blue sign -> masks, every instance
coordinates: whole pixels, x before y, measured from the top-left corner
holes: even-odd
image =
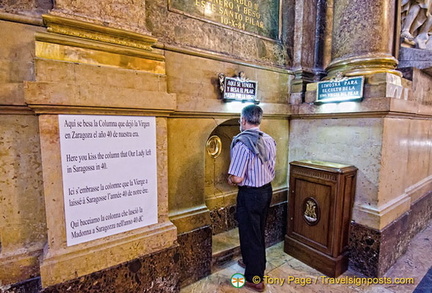
[[[224,81],[223,99],[226,101],[230,101],[253,102],[257,102],[257,81],[246,80],[238,78],[232,78],[226,77]]]
[[[362,75],[361,77],[343,78],[345,79],[337,80],[323,81],[318,83],[317,93],[317,97],[316,102],[319,103],[338,102],[360,100],[363,98],[364,77]]]

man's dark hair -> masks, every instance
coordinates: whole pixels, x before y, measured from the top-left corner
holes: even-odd
[[[260,125],[263,114],[263,110],[259,106],[255,105],[248,105],[242,109],[242,114],[241,112],[242,118],[243,118],[249,123],[255,125]]]

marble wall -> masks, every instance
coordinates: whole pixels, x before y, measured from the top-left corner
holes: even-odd
[[[39,275],[39,267],[38,260],[46,242],[46,229],[44,200],[39,132],[36,116],[26,107],[23,95],[24,87],[22,80],[34,78],[34,72],[31,67],[33,63],[34,45],[32,38],[35,32],[42,31],[41,27],[9,22],[4,20],[0,20],[0,29],[2,33],[3,44],[0,48],[0,164],[1,173],[0,188],[0,213],[4,216],[0,228],[0,285],[14,283],[24,279],[31,278]]]
[[[227,29],[227,26],[215,25],[215,22],[210,22],[192,17],[185,17],[184,12],[177,12],[169,7],[169,1],[160,0],[152,1],[142,1],[138,4],[130,1],[105,1],[102,6],[99,1],[94,0],[88,1],[81,1],[61,0],[55,2],[54,8],[49,12],[54,15],[69,17],[115,28],[120,28],[143,34],[149,34],[157,38],[164,44],[169,44],[184,47],[197,48],[227,56],[231,56],[256,63],[280,66],[286,66],[289,60],[286,50],[281,42],[263,38],[258,38],[254,35],[244,33],[238,30]],[[283,42],[286,42],[288,30],[281,30]],[[286,0],[281,0],[282,4],[280,7],[287,7]],[[288,18],[281,18],[284,23]],[[196,1],[190,1],[194,6]],[[286,26],[281,23],[281,28]]]
[[[6,6],[3,2],[0,10],[8,13],[12,13],[18,15],[23,15],[28,16],[30,15],[36,17],[43,13],[47,13],[51,9],[53,8],[53,0],[19,0],[17,1],[8,2]]]
[[[0,72],[0,81],[2,88],[0,92],[0,105],[5,106],[17,105],[22,106],[26,104],[23,96],[24,88],[23,80],[30,80],[34,79],[33,60],[35,52],[33,35],[37,32],[45,29],[41,27],[11,22],[6,20],[0,20],[0,25],[2,32],[2,36],[4,43],[0,48],[0,64],[2,69]]]
[[[362,225],[354,222],[351,224],[350,239],[349,243],[350,247],[350,266],[353,270],[358,271],[365,275],[370,277],[383,276],[387,271],[396,261],[401,256],[405,253],[412,238],[425,227],[432,217],[432,213],[428,207],[430,206],[432,199],[431,193],[427,193],[423,197],[412,204],[409,212],[407,212],[380,231]]]
[[[210,135],[217,135],[221,138],[222,144],[222,149],[221,153],[217,158],[213,158],[208,154],[205,155],[205,184],[204,188],[206,205],[210,211],[210,215],[213,229],[213,234],[217,234],[238,227],[234,218],[237,192],[237,188],[227,184],[227,171],[229,167],[230,155],[230,145],[232,137],[239,133],[239,126],[236,118],[226,122],[216,127]],[[288,136],[287,121],[268,118],[263,121],[261,129],[274,137],[277,142],[277,174],[273,184],[275,190],[286,189],[287,167],[287,144]],[[286,201],[285,197],[282,201]]]
[[[420,74],[421,78],[413,79],[412,83],[403,79],[403,92],[393,90],[401,86],[389,79],[390,83],[382,90],[377,91],[378,86],[371,77],[366,80],[365,91],[365,99],[360,103],[343,103],[339,104],[299,106],[300,115],[291,121],[289,161],[308,159],[312,159],[351,164],[358,168],[356,190],[350,237],[351,265],[356,269],[369,276],[380,276],[404,253],[414,233],[423,227],[430,218],[430,213],[420,209],[422,205],[430,201],[430,191],[432,187],[430,136],[431,123],[430,116],[430,108],[425,107],[426,103],[412,103],[416,99],[423,101],[428,97],[427,90],[428,86],[424,87],[420,84],[424,78],[430,81],[430,77]],[[379,96],[393,95],[385,105]],[[302,115],[307,115],[305,120]]]
[[[355,204],[354,209],[360,205],[377,206],[377,201],[376,195],[378,191],[378,184],[380,168],[380,160],[382,149],[382,144],[378,138],[380,137],[384,121],[379,118],[353,118],[327,119],[310,119],[292,120],[291,123],[289,161],[306,160],[316,160],[333,162],[356,166],[358,168],[357,179]],[[354,213],[353,219],[362,223],[362,219]]]
[[[229,146],[231,137],[239,132],[237,121],[241,110],[245,106],[240,103],[221,103],[217,77],[217,73],[222,72],[229,76],[234,75],[243,70],[248,78],[259,81],[258,95],[265,114],[262,129],[274,136],[278,143],[278,176],[274,183],[277,188],[286,188],[288,124],[285,113],[289,111],[286,102],[290,75],[282,71],[264,68],[254,68],[222,59],[207,58],[206,54],[195,56],[177,52],[167,51],[166,56],[168,83],[168,92],[176,92],[177,104],[177,112],[168,119],[168,128],[169,132],[168,141],[170,147],[169,158],[170,217],[181,233],[191,231],[205,225],[211,225],[211,214],[215,220],[218,215],[218,209],[223,208],[219,213],[223,217],[222,222],[226,224],[229,219],[225,217],[230,209],[224,209],[235,204],[236,189],[226,184],[226,175],[229,159]],[[216,133],[222,135],[222,154],[215,160],[208,156],[206,149],[206,142],[211,135]]]
[[[266,240],[269,245],[283,238],[286,221],[286,195],[290,161],[307,159],[328,161],[356,165],[358,173],[352,230],[352,246],[358,253],[352,260],[358,267],[379,250],[374,268],[362,267],[379,275],[403,252],[409,238],[391,239],[392,234],[415,233],[430,216],[421,204],[429,203],[428,191],[432,190],[430,95],[430,76],[414,70],[412,81],[401,80],[395,70],[395,4],[388,0],[353,3],[349,1],[302,1],[282,0],[280,40],[272,40],[174,11],[166,0],[145,1],[35,0],[31,1],[11,1],[0,7],[0,28],[3,42],[0,48],[0,125],[2,136],[0,151],[5,180],[0,182],[0,211],[6,218],[0,225],[0,290],[15,292],[29,288],[54,292],[70,288],[92,292],[114,292],[119,285],[114,277],[127,284],[128,290],[149,290],[149,280],[156,277],[155,291],[171,290],[176,293],[180,287],[197,280],[211,271],[211,235],[234,227],[235,189],[224,183],[229,137],[224,138],[224,152],[217,161],[209,160],[205,145],[209,135],[217,133],[232,136],[237,130],[236,121],[244,104],[222,102],[217,73],[233,76],[243,70],[249,79],[258,81],[258,96],[265,115],[262,128],[276,139],[278,147],[276,178],[273,183],[275,195],[270,214]],[[64,218],[63,211],[57,118],[59,114],[118,115],[157,116],[158,186],[159,216],[157,225],[70,248],[65,245],[64,226],[57,223]],[[331,76],[339,73],[366,74],[365,99],[360,103],[314,106],[305,85],[327,73]],[[226,125],[230,130],[218,133]]]
[[[286,30],[284,21],[293,21],[289,18],[283,18],[281,26],[282,42],[276,42],[272,40],[261,38],[236,30],[228,29],[219,25],[212,23],[189,17],[184,17],[182,14],[167,10],[167,1],[161,0],[154,1],[146,1],[147,17],[147,25],[150,32],[162,42],[192,48],[199,48],[207,52],[214,52],[225,56],[229,56],[258,64],[265,64],[283,67],[287,65],[290,61],[285,46],[290,31]],[[282,10],[286,9],[288,1],[282,0],[281,4]]]
[[[217,81],[217,72],[224,72],[233,75],[242,69],[249,78],[260,81],[259,94],[265,115],[261,129],[274,137],[278,143],[277,176],[274,182],[275,189],[281,191],[287,189],[288,121],[284,113],[286,97],[289,75],[282,72],[247,67],[242,65],[202,58],[206,56],[192,56],[174,52],[167,52],[166,57],[167,62],[168,90],[177,93],[177,112],[168,119],[169,169],[169,199],[170,219],[176,226],[182,241],[180,252],[183,257],[189,259],[191,246],[211,258],[211,245],[203,245],[211,240],[211,235],[220,233],[236,227],[234,216],[237,190],[226,182],[229,159],[229,149],[231,138],[239,132],[238,120],[243,104],[221,102]],[[211,262],[203,264],[194,262],[194,258],[189,261],[195,264],[190,266],[188,277],[184,275],[181,280],[182,286],[209,273]],[[220,135],[222,142],[222,154],[214,160],[207,152],[206,147],[207,139],[214,134]],[[273,219],[278,223],[270,226],[272,243],[283,234],[283,228],[278,224],[284,222],[284,218],[276,217],[283,215],[279,208],[275,208]],[[202,240],[200,231],[206,226],[210,227],[210,239]],[[277,203],[286,202],[286,195],[284,199],[279,199]],[[211,114],[203,114],[209,110]]]
[[[429,159],[431,150],[429,146],[431,121],[401,118],[353,118],[297,120],[291,121],[289,161],[307,159],[322,160],[354,165],[359,169],[357,177],[356,195],[353,214],[353,220],[366,226],[380,230],[409,210],[411,202],[424,195],[431,182],[431,164]],[[397,170],[405,170],[405,172],[397,172]]]
[[[109,0],[102,3],[98,1],[85,1],[62,0],[58,1],[55,1],[54,9],[49,12],[54,15],[65,16],[98,24],[102,24],[107,26],[124,29],[130,31],[135,31],[139,33],[145,34],[149,33],[146,27],[146,1],[140,1],[139,3],[127,1],[115,1]]]
[[[58,121],[57,114],[122,115],[156,116],[156,129],[157,173],[165,175],[167,167],[167,113],[174,108],[175,97],[167,92],[163,55],[150,49],[148,44],[156,41],[151,37],[131,35],[128,31],[111,30],[85,23],[45,16],[45,20],[51,28],[48,34],[44,28],[0,21],[6,33],[7,46],[2,46],[1,57],[4,70],[1,75],[2,99],[2,126],[9,127],[4,133],[2,143],[6,149],[2,158],[9,167],[6,174],[12,178],[2,196],[8,195],[1,211],[8,218],[1,230],[1,289],[9,290],[9,285],[40,276],[43,289],[70,281],[80,290],[78,286],[71,280],[150,255],[159,251],[172,248],[177,237],[176,228],[168,219],[168,179],[164,176],[158,176],[158,223],[153,225],[86,243],[73,246],[66,245]],[[178,286],[178,277],[173,274],[174,288]],[[160,261],[171,261],[160,256]],[[136,47],[145,48],[137,53]],[[103,34],[104,45],[99,41]]]
[[[169,247],[176,237],[173,233],[177,228],[179,235],[188,235],[189,242],[182,241],[179,250],[180,259],[187,261],[189,245],[197,241],[195,231],[200,231],[211,224],[209,208],[205,201],[205,142],[215,128],[226,121],[238,119],[242,105],[221,103],[216,74],[223,72],[227,75],[235,75],[241,70],[245,71],[248,78],[255,79],[260,82],[259,95],[268,121],[263,124],[264,130],[274,136],[280,145],[278,153],[278,175],[275,184],[279,190],[286,190],[288,137],[287,99],[290,74],[286,70],[261,66],[251,66],[223,57],[172,48],[166,51],[151,47],[157,39],[98,25],[100,19],[87,23],[80,11],[67,10],[73,5],[66,2],[59,2],[51,15],[43,17],[50,31],[27,36],[29,47],[34,49],[35,58],[29,56],[30,66],[23,66],[35,76],[21,76],[16,81],[23,91],[17,98],[39,114],[38,121],[44,187],[39,190],[44,193],[45,204],[44,208],[50,216],[42,220],[48,227],[48,233],[43,233],[41,237],[49,243],[49,247],[34,265],[36,277],[41,272],[42,288],[56,288],[57,284],[74,284],[75,276],[88,276],[107,267],[116,266]],[[114,237],[66,248],[64,226],[55,224],[58,219],[64,219],[62,197],[57,114],[124,115],[144,115],[157,116],[157,131],[159,187],[159,222],[156,226]],[[209,271],[192,261],[190,276],[201,277]],[[202,246],[203,259],[210,263],[211,246]],[[284,228],[275,224],[270,239],[276,239]],[[72,15],[75,19],[64,19],[58,15]],[[181,282],[189,282],[185,276],[180,275]],[[97,256],[107,260],[102,262],[91,256]],[[168,213],[175,226],[168,222]],[[101,245],[107,241],[112,243],[107,246]],[[280,210],[281,204],[276,210],[279,216]],[[141,52],[135,48],[145,48]],[[211,236],[204,241],[211,241]]]
[[[38,259],[41,254],[46,242],[46,234],[47,226],[45,220],[45,209],[42,185],[43,184],[39,136],[37,118],[32,115],[0,115],[0,171],[2,175],[0,182],[0,212],[3,218],[0,225],[0,285],[14,283],[40,275]]]

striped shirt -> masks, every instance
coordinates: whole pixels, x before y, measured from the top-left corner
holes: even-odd
[[[275,166],[276,144],[272,137],[264,133],[261,139],[263,139],[267,150],[268,158],[263,163],[262,160],[250,150],[247,147],[243,142],[239,141],[231,148],[231,160],[228,173],[235,176],[244,178],[242,182],[238,184],[239,186],[260,187],[272,181],[275,176]]]

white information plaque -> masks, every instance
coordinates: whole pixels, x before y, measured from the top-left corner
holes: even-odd
[[[156,122],[155,117],[76,115],[59,115],[60,142],[67,242],[69,246],[97,239],[157,223],[157,175],[156,152]]]

